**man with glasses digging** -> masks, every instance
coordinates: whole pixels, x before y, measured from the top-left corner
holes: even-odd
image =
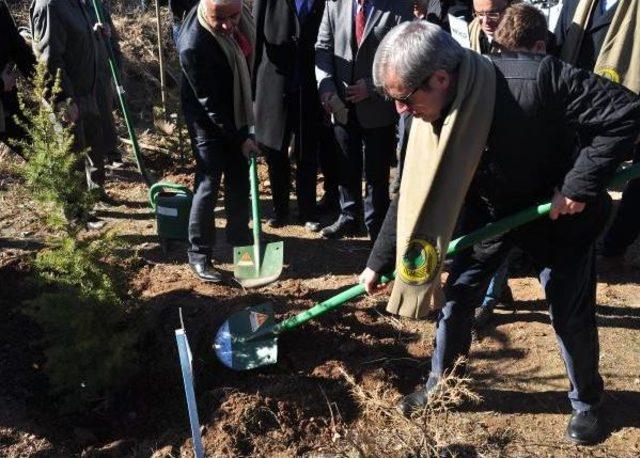
[[[565,436],[576,444],[593,444],[605,438],[605,430],[599,410],[604,386],[598,369],[599,347],[595,313],[595,239],[606,223],[610,202],[605,188],[623,159],[618,152],[630,149],[640,130],[640,99],[627,89],[550,57],[527,54],[500,54],[489,60],[459,46],[445,31],[424,21],[402,24],[391,31],[381,43],[374,61],[373,82],[395,101],[399,109],[409,109],[415,117],[407,151],[405,169],[398,199],[393,200],[360,281],[369,293],[380,289],[379,277],[395,269],[397,274],[386,310],[412,318],[424,318],[431,308],[440,308],[429,377],[425,386],[403,398],[396,408],[406,416],[426,406],[441,377],[452,370],[458,357],[468,356],[475,305],[482,299],[492,275],[513,246],[519,246],[535,263],[549,304],[552,320],[570,382],[569,399],[574,410]],[[460,232],[467,233],[528,207],[552,200],[550,216],[464,250],[454,257],[444,289],[440,287],[440,270],[463,202]],[[566,132],[589,133],[579,145],[566,145]]]

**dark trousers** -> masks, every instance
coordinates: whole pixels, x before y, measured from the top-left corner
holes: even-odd
[[[191,119],[185,114],[196,163],[196,172],[195,189],[189,221],[189,246],[188,254],[190,263],[210,262],[212,249],[215,242],[215,228],[214,211],[223,174],[225,186],[224,200],[227,219],[226,232],[227,241],[233,245],[246,245],[249,241],[248,232],[249,210],[249,186],[248,163],[239,150],[231,150],[227,143],[214,136],[207,125],[208,121],[201,122],[196,119]]]
[[[23,158],[25,158],[22,145],[14,143],[18,141],[27,139],[27,133],[23,127],[15,122],[14,116],[18,117],[22,123],[26,123],[26,120],[19,107],[16,90],[11,92],[2,94],[0,96],[2,98],[1,103],[3,103],[5,118],[5,130],[0,133],[0,141],[4,143],[11,148],[11,150]]]
[[[336,196],[337,200],[339,181],[339,176],[338,155],[339,147],[335,137],[333,127],[324,123],[319,126],[320,131],[319,150],[319,166],[324,178],[323,188],[325,193],[330,196]]]
[[[445,287],[446,305],[440,312],[437,323],[436,340],[428,386],[433,386],[445,371],[450,370],[458,357],[468,355],[475,307],[482,301],[492,276],[502,263],[513,246],[518,246],[530,255],[537,268],[548,304],[552,322],[570,381],[569,398],[574,409],[582,411],[598,407],[603,389],[603,382],[598,370],[599,346],[595,312],[596,277],[594,240],[606,221],[610,203],[604,196],[599,201],[588,206],[582,214],[561,217],[554,222],[546,218],[504,235],[475,245],[472,249],[463,251],[454,258]],[[463,225],[465,234],[487,222],[475,217],[467,207]]]
[[[618,210],[611,226],[604,237],[603,250],[604,254],[611,256],[622,255],[626,250],[637,238],[640,233],[640,179],[635,179],[628,183],[623,193]],[[633,159],[634,164],[640,163],[640,147],[636,146]]]
[[[334,128],[335,136],[340,148],[338,160],[339,168],[339,186],[341,213],[340,218],[344,221],[360,221],[364,205],[364,221],[372,242],[376,239],[385,216],[389,205],[389,182],[391,158],[395,150],[395,125],[391,125],[379,128],[369,129],[362,128],[354,116],[351,109],[348,125],[342,125],[336,124]],[[364,203],[362,197],[362,185],[363,170],[366,185]]]
[[[287,116],[286,129],[282,149],[278,150],[262,146],[266,154],[269,177],[271,185],[274,212],[278,217],[283,217],[289,214],[289,198],[291,182],[291,165],[288,153],[289,141],[293,134],[295,140],[294,145],[293,156],[296,162],[296,193],[298,204],[298,214],[302,221],[316,220],[316,191],[318,159],[319,120],[318,111],[304,104],[299,91],[288,94],[287,99]]]
[[[413,119],[413,115],[408,112],[404,112],[401,116],[398,123],[398,140],[396,148],[397,160],[397,171],[390,188],[392,193],[396,193],[399,192],[401,181],[403,167],[405,160],[407,146]]]

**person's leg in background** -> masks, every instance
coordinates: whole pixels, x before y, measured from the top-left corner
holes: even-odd
[[[338,154],[339,147],[335,138],[334,132],[330,125],[327,124],[328,121],[322,121],[320,129],[319,150],[319,165],[324,179],[323,186],[324,193],[317,205],[318,212],[324,214],[339,209],[339,192],[338,185],[339,181],[338,174]]]
[[[319,137],[318,126],[321,121],[320,110],[314,110],[310,107],[303,106],[300,92],[296,92],[295,101],[290,105],[297,105],[295,114],[290,115],[294,129],[295,140],[294,153],[296,161],[296,192],[298,204],[298,222],[304,225],[308,229],[315,232],[320,229],[318,221],[316,203],[316,192],[318,165],[318,141]]]
[[[375,242],[389,205],[389,183],[391,159],[395,149],[395,125],[380,128],[364,130],[364,157],[365,179],[366,183],[364,203],[364,219],[371,242]]]
[[[227,243],[233,246],[244,246],[253,244],[251,235],[248,227],[250,211],[250,191],[249,168],[247,159],[242,154],[229,154],[224,159],[223,165],[224,183],[224,194],[226,217],[227,219],[225,232]],[[259,220],[256,224],[262,224]]]
[[[396,173],[390,187],[390,194],[397,194],[400,188],[403,166],[413,117],[410,113],[406,112],[400,116],[398,123],[398,140],[396,149],[397,159],[397,164]]]
[[[347,235],[354,235],[358,233],[361,226],[362,216],[362,207],[363,139],[360,126],[354,118],[354,114],[350,111],[347,125],[335,124],[334,129],[335,137],[339,147],[338,163],[339,169],[340,216],[333,224],[322,229],[322,236],[329,238],[340,238]]]
[[[299,109],[297,105],[296,101],[292,101],[292,94],[287,94],[287,112],[286,129],[282,146],[280,150],[270,148],[264,145],[259,146],[265,154],[271,188],[272,200],[273,217],[266,220],[268,225],[275,228],[282,227],[288,224],[291,181],[291,165],[288,152],[291,136],[295,126],[297,117],[294,112]]]

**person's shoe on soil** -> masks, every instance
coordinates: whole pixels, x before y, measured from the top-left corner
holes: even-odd
[[[213,283],[220,283],[222,280],[222,276],[220,272],[213,268],[213,266],[208,262],[197,262],[195,263],[189,263],[191,269],[198,278],[204,282]]]
[[[117,169],[122,167],[124,163],[122,154],[119,150],[115,150],[106,154],[105,161],[106,166],[113,169]]]
[[[566,438],[573,443],[580,445],[592,445],[601,442],[605,437],[605,430],[603,421],[597,410],[577,411],[574,410],[569,421],[566,433]]]
[[[99,230],[103,228],[106,224],[107,223],[103,220],[99,219],[95,217],[91,217],[87,220],[86,225],[86,229],[91,231],[92,230]]]
[[[511,288],[507,283],[502,290],[499,300],[495,305],[496,307],[512,309],[514,308],[514,301],[513,294]]]
[[[310,232],[319,232],[321,228],[320,223],[317,221],[306,221],[304,224],[305,229]]]
[[[358,231],[358,225],[355,221],[347,220],[340,218],[337,221],[321,230],[321,235],[326,238],[331,239],[338,239],[342,238],[346,236],[352,236],[357,235]]]
[[[487,325],[491,320],[493,316],[494,312],[494,308],[496,304],[484,304],[481,306],[476,308],[475,313],[473,328],[475,330],[480,330],[487,326]]]
[[[430,378],[426,384],[418,390],[410,394],[405,396],[397,403],[395,407],[398,412],[406,417],[410,417],[413,412],[424,409],[427,405],[430,397],[438,387],[437,381]]]
[[[120,203],[110,196],[103,190],[100,193],[98,198],[99,202],[103,203],[109,206],[118,206],[119,204]]]
[[[269,227],[274,228],[281,228],[289,224],[288,216],[284,215],[276,215],[273,217],[268,219],[266,223]]]
[[[318,232],[321,228],[318,218],[313,214],[302,214],[298,216],[297,222],[302,226],[308,231],[313,232]]]

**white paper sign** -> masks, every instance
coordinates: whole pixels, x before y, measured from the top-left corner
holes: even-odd
[[[462,46],[465,48],[470,49],[471,47],[469,31],[469,25],[464,19],[456,17],[450,14],[449,13],[448,18],[452,37]]]
[[[167,207],[157,206],[156,208],[156,212],[161,215],[173,217],[177,217],[178,215],[178,210],[175,208],[171,208]]]

